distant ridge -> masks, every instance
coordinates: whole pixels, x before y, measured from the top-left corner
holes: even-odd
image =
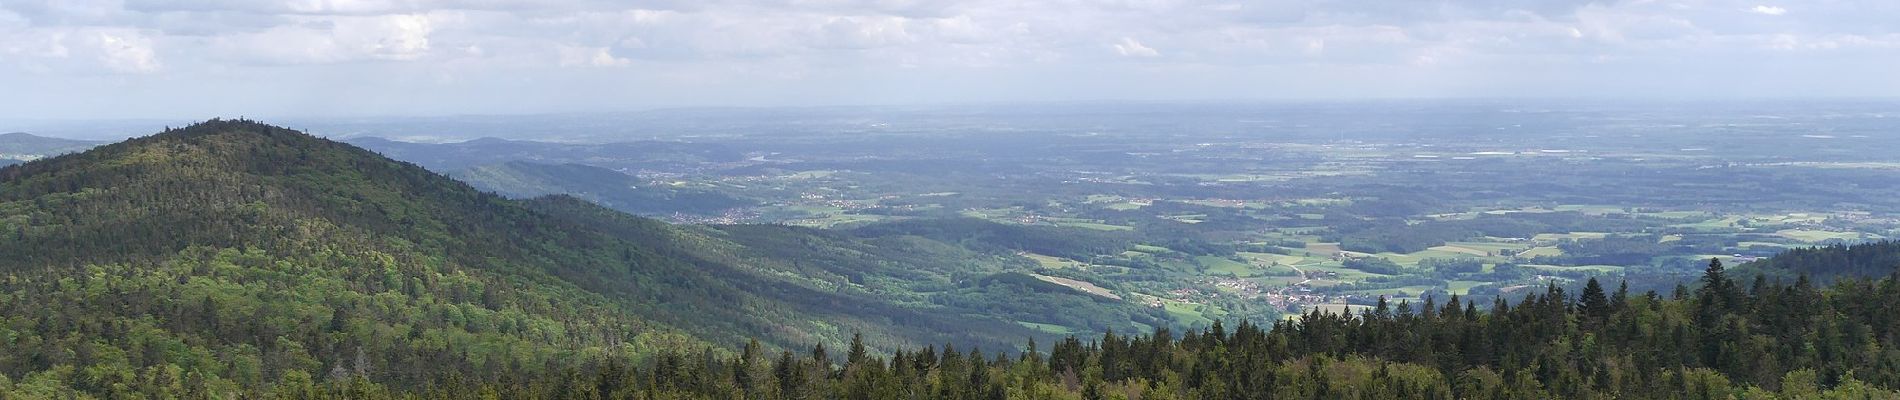
[[[479,166],[492,165],[518,161],[531,161],[544,164],[565,164],[585,161],[589,164],[616,163],[617,167],[647,165],[667,165],[675,163],[694,163],[742,160],[743,153],[719,145],[660,141],[646,141],[592,144],[557,143],[484,137],[460,142],[440,143],[414,143],[375,137],[358,137],[346,139],[350,143],[399,160],[413,162],[438,172],[452,172]],[[555,153],[567,158],[551,158]]]
[[[100,142],[56,138],[40,136],[22,132],[0,133],[0,159],[29,160],[84,150],[99,145]]]
[[[632,214],[661,216],[675,214],[714,215],[733,208],[756,204],[717,193],[681,189],[660,185],[650,185],[632,176],[608,169],[578,164],[545,164],[521,161],[514,161],[499,164],[477,166],[450,173],[451,176],[485,190],[516,198],[525,198],[561,194],[582,198],[604,206]]]

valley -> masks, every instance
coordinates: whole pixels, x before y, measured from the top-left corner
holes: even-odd
[[[0,400],[1132,400],[1419,399],[1900,400],[1900,244],[1900,0],[1201,1],[0,0],[0,280]]]
[[[1030,272],[1088,283],[1128,304],[1160,311],[1177,327],[1204,326],[1216,319],[1274,320],[1317,310],[1358,309],[1385,300],[1418,303],[1427,297],[1488,299],[1551,284],[1574,287],[1589,277],[1630,281],[1640,290],[1664,290],[1693,277],[1710,257],[1738,264],[1793,248],[1886,239],[1900,233],[1900,203],[1890,193],[1888,156],[1874,149],[1900,143],[1877,127],[1890,116],[1877,103],[1822,107],[1779,103],[1643,104],[1660,112],[1634,113],[1629,106],[1582,103],[1527,104],[1402,102],[1288,106],[1258,103],[1207,107],[1156,105],[1134,116],[1112,105],[1089,108],[1044,106],[1031,115],[980,109],[807,109],[771,120],[731,119],[715,133],[675,127],[662,115],[633,115],[625,133],[652,138],[635,156],[570,155],[580,145],[557,142],[484,150],[485,142],[385,145],[375,140],[354,142],[450,172],[464,165],[428,162],[442,154],[472,155],[483,162],[584,165],[629,176],[636,190],[715,196],[723,208],[686,210],[620,209],[690,224],[784,224],[876,236],[935,221],[969,220],[953,229],[932,229],[932,238],[958,244],[998,235],[1002,226],[1038,227],[1070,239],[1054,245],[996,244],[976,250],[1033,261]],[[476,186],[507,193],[525,186],[588,197],[616,188],[475,178]],[[610,140],[557,130],[513,133],[519,137],[559,137],[566,141]],[[1824,139],[1810,133],[1816,125],[1829,130]]]
[[[1524,398],[1638,395],[1684,387],[1776,397],[1887,395],[1900,376],[1891,370],[1894,310],[1878,306],[1900,294],[1890,275],[1900,256],[1882,164],[1816,168],[1803,157],[1852,159],[1861,146],[1804,148],[1819,155],[1656,160],[1612,146],[1575,152],[1446,150],[1496,159],[1462,164],[1409,154],[1440,145],[1376,145],[1210,137],[1148,153],[1044,137],[1005,157],[970,151],[904,159],[869,159],[832,136],[782,138],[819,143],[801,153],[682,141],[611,145],[489,139],[435,145],[354,139],[369,149],[246,120],[211,120],[160,133],[0,168],[0,294],[0,393],[26,397],[401,398],[423,394],[454,398],[825,397],[891,398],[904,391],[939,398],[1099,398],[1104,391],[1220,399],[1243,393],[1290,397],[1442,398],[1458,393]],[[572,159],[576,147],[656,150],[626,159],[597,154]],[[1098,156],[1125,154],[1112,174]]]

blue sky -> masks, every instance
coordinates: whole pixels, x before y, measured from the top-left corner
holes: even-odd
[[[1154,0],[1089,1],[1085,0],[654,0],[0,0],[0,118],[192,118],[215,115],[318,116],[576,112],[707,105],[911,104],[1026,101],[1512,97],[1775,98],[1794,97],[1894,97],[1900,84],[1900,2],[1889,0],[1522,0],[1311,0],[1289,1]]]

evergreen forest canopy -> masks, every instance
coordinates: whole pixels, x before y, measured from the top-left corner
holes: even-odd
[[[249,121],[215,120],[147,137],[0,169],[0,394],[19,398],[706,398],[791,399],[987,398],[1900,398],[1900,309],[1892,243],[1793,251],[1731,272],[1713,260],[1695,286],[1638,294],[1591,279],[1580,290],[1555,286],[1482,304],[1455,296],[1376,305],[1352,317],[1314,312],[1276,323],[1218,322],[1205,329],[1181,329],[1157,315],[1025,277],[1022,264],[996,254],[1014,251],[1085,254],[1129,239],[1113,233],[1047,238],[1058,230],[994,226],[976,221],[910,222],[834,232],[779,226],[678,227],[623,214],[569,196],[511,201],[359,148]],[[1051,314],[1080,336],[1055,335],[1010,321]]]

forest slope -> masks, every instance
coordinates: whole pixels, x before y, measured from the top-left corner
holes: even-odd
[[[728,238],[753,236],[636,218],[567,197],[511,201],[422,169],[352,146],[250,121],[215,120],[86,151],[0,168],[0,316],[0,370],[13,382],[59,393],[154,395],[140,383],[160,379],[219,394],[262,393],[284,382],[365,380],[400,388],[417,388],[451,375],[485,381],[541,377],[607,360],[637,360],[659,349],[713,348],[723,352],[756,337],[775,347],[839,344],[857,331],[879,349],[949,342],[997,346],[1037,334],[1021,324],[905,299],[892,274],[925,271],[940,278],[965,265],[947,262],[925,265],[836,255],[867,254],[878,247],[794,230],[773,232],[766,238],[804,245],[793,249],[758,249]],[[957,250],[931,247],[916,254],[965,255]]]

